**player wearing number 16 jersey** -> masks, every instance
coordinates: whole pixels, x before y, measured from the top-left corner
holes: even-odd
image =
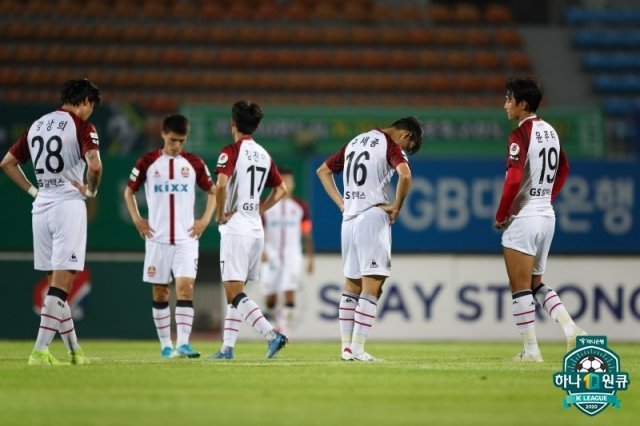
[[[423,130],[416,117],[405,117],[382,129],[375,129],[357,136],[348,143],[338,152],[327,159],[316,171],[326,192],[343,213],[341,236],[341,247],[345,280],[345,289],[339,305],[339,321],[342,339],[342,360],[375,361],[374,357],[364,352],[364,344],[376,316],[378,299],[384,283],[390,272],[391,256],[391,225],[396,219],[411,185],[411,175],[405,151],[412,155],[421,148]],[[394,201],[390,201],[391,179],[395,171],[399,175]],[[333,174],[343,172],[343,195],[338,192]]]
[[[566,179],[569,169],[568,162],[555,129],[535,114],[542,98],[542,91],[537,81],[531,79],[509,78],[506,84],[506,99],[504,107],[510,120],[516,120],[519,126],[511,132],[508,141],[507,168],[501,201],[496,214],[494,226],[498,229],[504,229],[502,240],[504,258],[512,292],[512,311],[516,326],[523,338],[524,349],[512,359],[519,362],[541,362],[542,358],[537,343],[535,332],[535,302],[537,301],[552,318],[561,324],[568,341],[568,346],[575,346],[576,335],[585,333],[574,324],[556,293],[541,282],[555,227],[555,216],[552,203],[558,195]]]
[[[101,100],[98,87],[88,79],[68,80],[63,86],[61,92],[62,107],[36,120],[11,148],[0,164],[10,178],[21,188],[34,197],[32,216],[34,251],[34,266],[36,270],[46,271],[49,287],[41,312],[40,326],[34,349],[29,359],[29,365],[54,365],[59,363],[50,353],[48,348],[56,332],[60,332],[73,364],[81,364],[87,361],[78,343],[69,306],[66,300],[76,273],[84,269],[87,232],[87,217],[85,199],[95,198],[102,173],[98,136],[94,126],[87,121]],[[32,159],[38,189],[28,181],[19,165]],[[88,165],[87,178],[88,184],[84,185],[85,164]]]
[[[244,293],[244,286],[247,280],[258,280],[261,256],[264,245],[264,233],[260,215],[275,205],[288,191],[274,162],[268,152],[254,140],[252,135],[258,127],[263,116],[262,110],[257,104],[239,100],[233,105],[231,131],[234,143],[224,147],[218,159],[216,171],[217,175],[217,212],[216,216],[221,236],[220,249],[220,269],[228,305],[223,332],[223,345],[220,351],[212,355],[212,359],[233,359],[233,351],[241,322],[244,320],[268,340],[267,358],[272,358],[287,344],[287,337],[276,331],[273,326],[264,316],[258,305]],[[261,193],[265,187],[273,188],[267,196],[261,200]]]

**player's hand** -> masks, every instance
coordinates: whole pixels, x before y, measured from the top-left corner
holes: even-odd
[[[224,212],[221,217],[218,217],[217,219],[217,223],[220,224],[226,224],[234,214],[236,212],[234,211],[230,212]]]
[[[82,184],[84,183],[74,182],[70,182],[81,194],[88,198],[95,198],[95,194],[92,195],[89,189],[88,185]]]
[[[134,222],[134,223],[141,237],[144,239],[153,237],[154,230],[149,226],[148,220],[144,219],[140,219]]]
[[[307,273],[309,274],[313,274],[314,270],[314,264],[312,259],[309,259],[307,262]]]
[[[202,219],[197,219],[194,224],[189,230],[189,236],[193,238],[199,239],[204,232],[209,223],[206,221]]]
[[[504,229],[508,226],[509,222],[508,218],[507,220],[502,221],[500,222],[496,220],[493,225],[494,228],[499,230],[503,230]]]
[[[378,206],[378,207],[385,211],[389,215],[390,221],[393,224],[396,220],[399,213],[399,208],[394,204],[382,204]]]

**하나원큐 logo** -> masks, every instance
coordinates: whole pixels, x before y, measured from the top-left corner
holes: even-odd
[[[563,401],[564,408],[568,408],[573,405],[584,413],[593,416],[601,412],[610,405],[616,408],[620,408],[621,402],[615,394],[619,391],[626,390],[630,384],[629,373],[621,371],[620,360],[617,354],[607,347],[607,336],[577,336],[576,341],[576,348],[566,353],[563,362],[563,371],[554,373],[553,378],[554,385],[566,391],[567,395]]]

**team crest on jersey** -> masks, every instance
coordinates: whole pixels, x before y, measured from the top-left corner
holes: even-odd
[[[155,277],[156,273],[156,267],[152,265],[148,267],[147,271],[147,275],[152,278]]]
[[[225,166],[228,161],[228,155],[225,153],[221,153],[218,159],[217,165],[219,166],[217,167]]]
[[[518,144],[514,142],[514,143],[511,144],[509,148],[509,154],[511,159],[514,160],[518,160],[520,151],[520,148]]]
[[[155,178],[159,178],[160,176],[160,174],[158,170],[156,168],[154,171],[153,177]]]
[[[185,166],[186,167],[182,167],[181,172],[181,174],[184,178],[188,178],[190,173],[190,172],[189,168]]]

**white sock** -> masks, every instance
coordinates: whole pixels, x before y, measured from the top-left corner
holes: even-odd
[[[346,292],[342,294],[339,305],[339,323],[341,335],[342,351],[348,348],[350,348],[353,334],[355,310],[358,299],[358,295]]]
[[[286,335],[287,334],[292,323],[295,315],[295,306],[291,306],[285,305],[282,309],[279,316],[278,324],[279,328],[279,332]]]
[[[41,310],[40,321],[40,325],[34,349],[37,350],[47,350],[53,339],[58,329],[62,317],[65,304],[65,301],[56,296],[49,294],[48,293],[44,300],[43,306]]]
[[[538,354],[539,350],[535,333],[535,302],[531,290],[524,290],[512,294],[513,301],[512,304],[512,310],[513,316],[518,332],[522,335],[525,352],[532,355]]]
[[[229,347],[234,348],[242,322],[242,317],[239,311],[229,303],[227,306],[227,311],[224,324],[223,337],[223,347]]]
[[[538,303],[551,318],[562,326],[564,332],[567,337],[576,333],[576,326],[561,300],[555,291],[544,284],[540,284],[534,291],[535,298]]]
[[[238,303],[236,308],[240,313],[243,319],[255,329],[269,341],[275,339],[275,331],[272,325],[264,316],[258,305],[252,300],[245,295]]]
[[[74,323],[71,312],[68,302],[65,302],[65,306],[63,309],[61,319],[58,330],[68,352],[73,352],[80,348],[75,330]]]
[[[189,344],[190,335],[192,330],[192,326],[194,317],[194,310],[192,301],[178,300],[176,304],[175,313],[174,313],[177,332],[177,336],[176,347],[179,347],[183,345]]]
[[[354,326],[351,344],[351,350],[354,356],[361,355],[364,351],[364,346],[369,332],[374,322],[377,312],[377,304],[378,298],[372,295],[362,293],[359,298],[355,309],[354,322]]]
[[[163,349],[167,347],[173,348],[171,337],[171,331],[170,327],[171,323],[171,314],[168,302],[166,304],[162,303],[156,303],[157,308],[153,306],[152,311],[153,319],[161,346]]]

